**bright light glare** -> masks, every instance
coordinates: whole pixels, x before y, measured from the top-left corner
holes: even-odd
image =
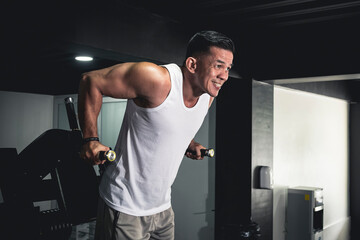
[[[92,57],[86,56],[78,56],[74,58],[78,61],[91,61],[94,59]]]

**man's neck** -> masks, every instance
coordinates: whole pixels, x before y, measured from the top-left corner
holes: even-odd
[[[186,73],[186,69],[182,68],[183,76],[183,100],[186,107],[190,108],[194,106],[195,106],[198,101],[199,97],[204,93],[200,91],[195,91],[198,89],[194,84],[194,82],[189,75],[191,75]]]

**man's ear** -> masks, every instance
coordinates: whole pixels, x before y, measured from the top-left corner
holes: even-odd
[[[185,65],[189,72],[194,73],[195,73],[195,72],[197,61],[194,57],[188,57],[185,62]]]

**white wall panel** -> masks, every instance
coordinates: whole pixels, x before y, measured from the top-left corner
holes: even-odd
[[[324,189],[324,231],[325,239],[330,240],[342,239],[346,240],[348,235],[349,205],[349,161],[348,140],[349,136],[348,127],[349,105],[346,101],[314,94],[305,92],[292,90],[279,87],[275,87],[274,92],[274,204],[274,239],[279,240],[285,239],[285,214],[287,187],[303,186],[320,187]]]

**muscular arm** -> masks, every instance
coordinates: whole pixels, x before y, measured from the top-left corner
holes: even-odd
[[[165,99],[171,87],[170,79],[167,70],[154,64],[142,62],[143,63],[128,63],[120,64],[107,68],[90,72],[83,74],[80,84],[78,100],[78,112],[80,125],[84,138],[93,137],[97,137],[97,120],[102,104],[102,96],[105,95],[115,98],[132,99],[139,105],[143,107],[155,107],[161,104]],[[83,146],[81,156],[90,160],[97,165],[101,162],[96,157],[98,151],[105,151],[109,148],[97,142],[89,142]]]

